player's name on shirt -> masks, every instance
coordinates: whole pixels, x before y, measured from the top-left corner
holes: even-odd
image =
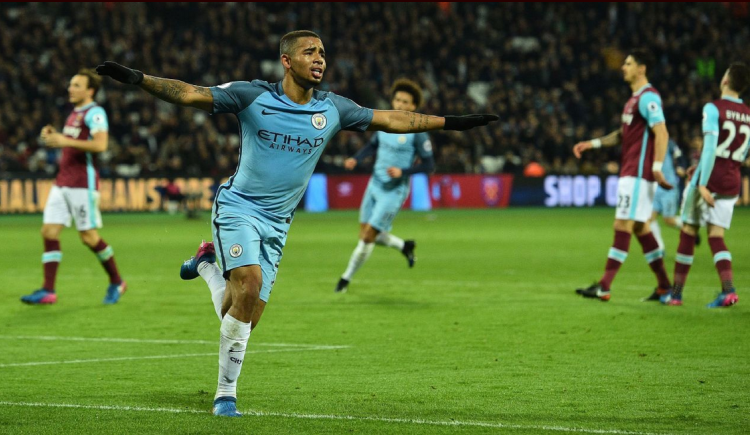
[[[732,120],[750,124],[750,115],[730,110],[726,110],[726,114],[725,116],[727,120]]]

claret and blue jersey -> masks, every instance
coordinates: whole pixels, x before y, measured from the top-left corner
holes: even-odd
[[[654,155],[654,136],[650,131],[655,125],[665,122],[660,95],[651,84],[646,84],[634,93],[625,105],[622,116],[622,162],[621,177],[629,176],[646,179],[648,181],[654,181],[652,170],[652,166]]]
[[[87,188],[92,191],[98,190],[98,173],[92,153],[80,150],[73,147],[63,147],[61,153],[61,158],[58,173],[55,184],[62,187]],[[62,132],[65,136],[78,140],[92,140],[95,133],[108,131],[108,121],[106,113],[103,108],[93,102],[84,106],[74,109],[67,118]]]
[[[225,213],[249,214],[263,219],[283,230],[288,229],[295,210],[303,195],[309,179],[326,145],[335,134],[342,130],[365,131],[372,121],[373,110],[361,107],[350,100],[332,93],[314,90],[312,99],[306,104],[296,104],[284,94],[281,82],[273,84],[258,80],[250,82],[233,82],[210,88],[214,100],[213,113],[234,113],[239,121],[241,141],[239,162],[235,174],[218,189],[215,207]]]
[[[750,109],[739,99],[727,97],[705,104],[703,111],[702,130],[704,134],[704,144],[699,164],[690,186],[705,185],[711,192],[727,196],[734,196],[740,193],[740,167],[746,158],[750,141]]]

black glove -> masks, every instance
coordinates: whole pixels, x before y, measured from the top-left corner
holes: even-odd
[[[453,130],[464,131],[475,127],[484,126],[499,119],[499,116],[487,114],[470,114],[472,115],[454,116],[444,116],[445,120],[445,124],[442,130]]]
[[[109,61],[105,61],[104,64],[96,67],[96,71],[99,75],[108,76],[120,82],[128,84],[138,85],[143,81],[144,75],[141,71],[128,68],[114,62]]]

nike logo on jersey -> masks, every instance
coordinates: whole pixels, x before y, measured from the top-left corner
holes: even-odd
[[[264,108],[261,113],[264,115],[274,115],[279,113],[277,112],[267,112]]]

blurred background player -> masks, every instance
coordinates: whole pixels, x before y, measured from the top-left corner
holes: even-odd
[[[92,100],[103,80],[91,69],[82,69],[70,79],[68,90],[69,102],[75,107],[66,120],[62,134],[49,124],[42,129],[41,138],[46,147],[63,149],[55,184],[51,189],[45,206],[41,233],[45,244],[42,259],[44,274],[44,282],[41,288],[28,295],[21,297],[21,301],[30,304],[54,304],[57,300],[55,282],[59,265],[62,259],[59,237],[63,227],[71,225],[71,217],[74,221],[82,242],[92,250],[102,264],[110,279],[104,300],[104,304],[115,304],[126,289],[126,284],[120,276],[115,262],[113,249],[99,235],[96,229],[102,227],[98,188],[99,180],[94,154],[106,151],[108,144],[108,122],[106,112]]]
[[[668,142],[668,148],[663,164],[662,171],[667,181],[675,187],[669,190],[665,189],[658,185],[654,197],[654,206],[651,218],[649,224],[661,250],[665,251],[665,245],[661,233],[661,229],[657,218],[660,214],[666,225],[679,231],[682,227],[682,222],[678,214],[680,199],[680,180],[686,176],[687,160],[680,148],[674,140],[670,139]],[[696,245],[700,243],[697,238]]]
[[[433,130],[465,130],[498,120],[496,115],[432,116],[402,111],[387,111],[364,108],[345,98],[329,92],[318,91],[313,88],[321,83],[326,69],[326,54],[320,37],[313,32],[302,30],[286,34],[280,41],[280,56],[285,75],[281,82],[271,84],[261,80],[232,82],[209,88],[192,85],[180,81],[151,76],[109,61],[97,67],[97,72],[124,83],[136,85],[164,101],[216,113],[234,113],[238,118],[241,134],[240,159],[236,173],[217,190],[213,211],[213,236],[218,250],[210,243],[201,243],[196,256],[182,264],[180,275],[183,279],[193,279],[200,275],[209,285],[215,310],[221,320],[218,382],[213,411],[218,416],[241,417],[236,407],[236,389],[251,331],[258,325],[274,284],[286,239],[294,214],[316,165],[327,143],[341,130],[363,131],[370,130],[398,133],[415,133]],[[222,269],[215,264],[217,253],[221,258]]]
[[[672,294],[662,296],[661,301],[669,305],[681,305],[683,289],[694,258],[695,237],[700,226],[707,226],[708,240],[713,256],[714,263],[720,278],[722,290],[715,300],[708,304],[708,308],[727,307],[735,304],[738,300],[733,281],[732,257],[724,241],[724,233],[730,226],[734,208],[740,191],[740,166],[746,160],[750,138],[750,110],[738,96],[750,87],[750,70],[745,64],[733,63],[720,81],[721,98],[705,105],[702,126],[704,141],[700,161],[684,194],[682,217],[684,222],[676,257]]]
[[[601,280],[584,289],[578,288],[575,292],[587,298],[597,298],[603,301],[610,300],[610,286],[629,251],[631,235],[635,231],[647,261],[657,278],[657,288],[649,299],[658,300],[658,295],[666,294],[671,286],[663,264],[663,255],[649,225],[652,212],[656,183],[668,190],[673,187],[666,180],[662,171],[663,162],[667,149],[668,135],[659,92],[648,82],[647,75],[654,63],[652,55],[643,49],[634,49],[627,57],[622,68],[625,82],[629,84],[633,94],[624,106],[621,128],[601,138],[577,143],[573,150],[576,157],[580,158],[582,152],[603,146],[612,146],[622,143],[622,161],[618,189],[618,200],[614,225],[615,235],[613,245],[609,252],[604,274]]]
[[[197,218],[199,215],[200,200],[202,199],[202,192],[184,192],[175,181],[174,177],[167,177],[165,184],[154,189],[161,195],[161,209],[164,210],[165,208],[170,215],[176,214],[178,210],[183,209],[187,218]]]
[[[430,173],[435,169],[431,143],[427,133],[401,134],[377,132],[372,137],[368,145],[361,150],[353,157],[346,160],[344,165],[347,170],[353,170],[362,159],[377,154],[372,176],[369,182],[360,207],[360,228],[359,241],[351,256],[348,266],[335,288],[335,292],[345,292],[354,274],[367,260],[376,244],[397,249],[406,257],[409,267],[413,267],[416,260],[415,254],[416,242],[412,240],[404,240],[390,233],[393,221],[408,195],[410,175],[417,173]],[[399,79],[391,86],[391,103],[393,110],[400,110],[412,112],[418,109],[422,101],[422,91],[418,84],[408,79]],[[412,166],[418,156],[420,163]]]

